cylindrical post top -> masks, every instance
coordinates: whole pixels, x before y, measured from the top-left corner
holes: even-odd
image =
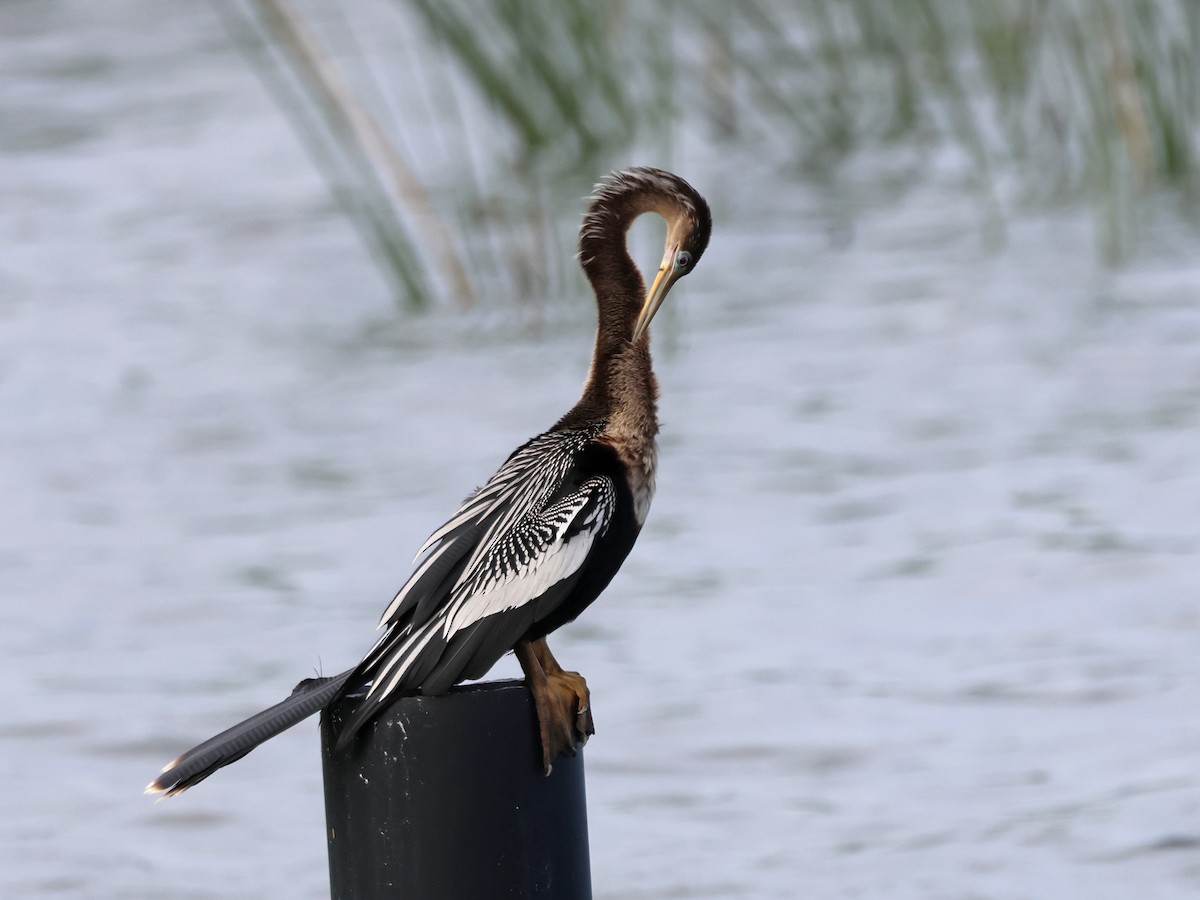
[[[542,772],[537,725],[529,692],[522,681],[501,681],[467,686],[438,697],[414,696],[400,699],[361,731],[347,752],[333,753],[338,728],[353,708],[353,700],[340,701],[322,713],[321,726],[332,897],[338,900],[400,897],[415,900],[489,900],[543,897],[558,900],[585,900],[591,896],[583,758],[558,758],[549,777]]]

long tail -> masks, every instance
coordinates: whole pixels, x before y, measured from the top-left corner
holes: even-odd
[[[354,670],[352,669],[336,676],[303,680],[288,698],[209,739],[184,753],[164,768],[162,774],[147,786],[146,793],[173,796],[200,782],[217,770],[241,758],[262,743],[324,708],[337,697]]]

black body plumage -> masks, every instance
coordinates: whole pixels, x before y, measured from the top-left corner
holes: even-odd
[[[550,430],[528,441],[431,536],[419,553],[419,565],[381,617],[382,635],[357,667],[334,677],[304,680],[289,698],[181,755],[148,787],[148,792],[179,793],[342,696],[362,696],[338,738],[340,750],[396,697],[414,693],[439,694],[461,681],[480,677],[520,641],[535,641],[575,618],[606,588],[634,544],[653,493],[656,390],[645,340],[631,338],[646,287],[625,249],[625,231],[639,213],[652,210],[685,222],[688,251],[698,260],[708,240],[708,206],[683,180],[661,170],[634,169],[611,176],[592,198],[580,236],[581,260],[596,292],[601,317],[591,373],[581,401]]]

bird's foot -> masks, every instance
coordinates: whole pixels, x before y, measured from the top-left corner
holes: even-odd
[[[547,775],[551,774],[553,760],[562,753],[573,757],[595,731],[591,709],[590,693],[585,680],[579,673],[560,670],[556,672],[547,672],[543,690],[533,690],[543,754],[543,766]]]

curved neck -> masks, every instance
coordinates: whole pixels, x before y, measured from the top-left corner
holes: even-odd
[[[686,182],[667,171],[650,167],[635,167],[615,173],[598,185],[585,214],[579,240],[579,260],[594,291],[598,309],[598,326],[590,372],[579,403],[560,421],[564,425],[604,421],[606,434],[618,445],[652,451],[657,428],[656,407],[658,389],[651,365],[648,335],[632,338],[647,297],[645,283],[626,246],[627,233],[632,222],[644,212],[657,212],[667,223],[666,247],[676,251],[685,244],[696,261],[704,251],[711,231],[711,217],[706,201]],[[669,280],[660,288],[664,293],[670,286]]]
[[[667,246],[677,248],[688,238],[697,259],[704,250],[712,224],[706,202],[687,183],[668,172],[650,167],[637,167],[618,172],[597,186],[585,215],[579,238],[579,260],[594,291],[598,308],[598,327],[591,368],[581,399],[564,421],[607,419],[609,433],[626,435],[633,444],[652,439],[657,430],[656,410],[657,386],[652,369],[647,335],[633,340],[634,331],[646,299],[646,287],[642,275],[629,255],[626,243],[628,228],[637,217],[650,211],[658,214],[667,222]]]
[[[636,408],[647,421],[654,421],[657,386],[652,370],[648,335],[643,335],[635,344],[632,339],[635,325],[645,299],[646,287],[641,273],[627,250],[627,233],[633,221],[645,212],[656,212],[669,222],[678,212],[662,196],[635,189],[611,189],[597,195],[585,215],[579,241],[579,259],[595,295],[598,311],[598,324],[590,371],[578,408],[586,408],[597,416],[610,416],[624,406],[632,415]]]

